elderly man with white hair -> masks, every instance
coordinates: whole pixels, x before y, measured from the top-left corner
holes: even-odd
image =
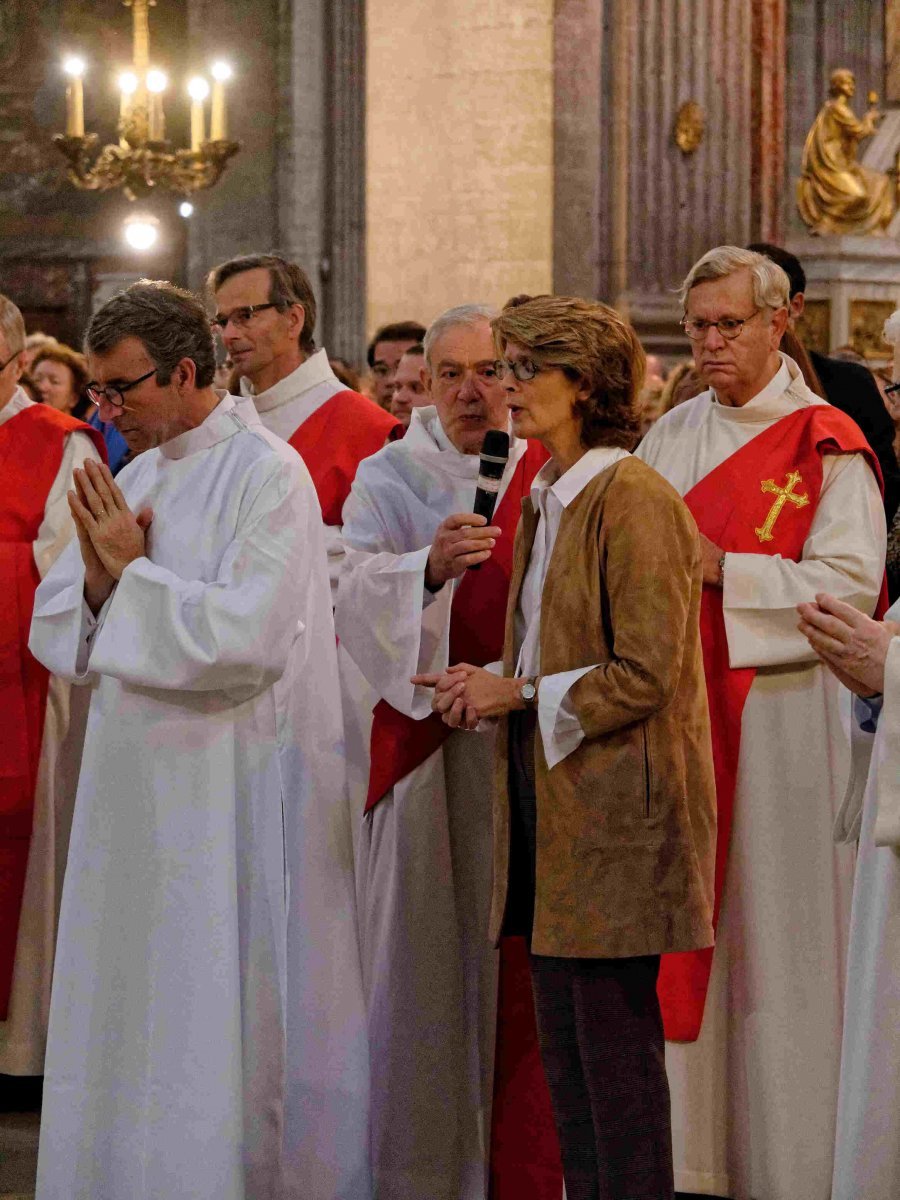
[[[825,591],[868,615],[876,608],[883,577],[885,526],[876,463],[856,424],[809,391],[795,363],[778,349],[788,316],[789,281],[780,267],[756,253],[724,245],[709,252],[689,271],[682,288],[685,331],[692,342],[695,364],[709,390],[662,417],[636,452],[680,490],[700,527],[705,566],[702,629],[712,725],[718,801],[717,944],[714,954],[676,956],[664,963],[659,989],[669,1038],[667,1061],[672,1097],[676,1184],[682,1190],[726,1197],[763,1196],[768,1200],[829,1196],[840,1056],[843,986],[853,865],[851,850],[833,845],[831,832],[847,776],[850,755],[839,712],[838,685],[797,628],[795,605]]]
[[[473,513],[479,456],[487,431],[508,429],[506,394],[489,323],[493,311],[468,304],[438,316],[425,337],[425,368],[433,404],[413,410],[407,435],[360,464],[344,513],[345,564],[334,618],[341,645],[350,794],[356,796],[357,885],[372,1066],[372,1146],[375,1189],[380,1200],[485,1200],[490,1186],[494,1200],[558,1200],[562,1189],[558,1149],[538,1053],[524,945],[506,945],[498,955],[487,938],[491,887],[491,791],[493,732],[452,731],[431,713],[431,692],[410,682],[413,674],[443,671],[452,660],[485,663],[500,659],[514,536],[521,503],[546,455],[542,448],[513,437],[492,525]],[[505,1083],[516,1076],[515,1095]]]

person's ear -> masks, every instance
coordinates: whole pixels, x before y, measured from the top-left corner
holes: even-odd
[[[789,311],[788,307],[784,306],[775,311],[771,320],[771,328],[773,340],[773,348],[777,349],[788,325],[789,317]]]
[[[801,316],[805,307],[805,296],[803,292],[797,292],[791,299],[789,305],[789,318],[792,322],[798,320]]]
[[[293,302],[286,311],[288,319],[288,326],[291,336],[299,339],[304,327],[306,314],[304,306],[298,302]]]

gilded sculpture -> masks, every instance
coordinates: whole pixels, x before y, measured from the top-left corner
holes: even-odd
[[[876,107],[877,96],[870,94],[870,108],[860,120],[849,105],[855,93],[855,77],[852,71],[841,67],[831,73],[830,96],[821,109],[806,139],[797,196],[800,214],[807,226],[816,234],[857,234],[884,233],[896,210],[896,176],[862,167],[857,160],[858,143],[874,134],[882,114]]]

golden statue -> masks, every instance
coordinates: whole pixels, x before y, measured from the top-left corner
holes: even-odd
[[[892,220],[896,205],[893,176],[863,167],[856,161],[859,141],[872,136],[882,115],[875,106],[878,97],[870,93],[870,108],[862,119],[857,119],[849,103],[855,92],[855,77],[852,71],[842,68],[831,72],[830,97],[822,107],[806,139],[797,196],[800,216],[815,234],[864,234],[884,231]]]

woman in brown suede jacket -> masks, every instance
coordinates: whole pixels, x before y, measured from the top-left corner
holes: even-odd
[[[515,435],[540,440],[552,455],[523,504],[510,586],[503,673],[457,664],[437,683],[434,706],[449,724],[473,728],[481,718],[500,718],[495,801],[494,893],[491,935],[524,934],[529,942],[539,1038],[560,1138],[568,1200],[671,1200],[673,1192],[669,1098],[656,982],[661,953],[711,946],[715,824],[715,796],[699,627],[701,563],[697,527],[679,496],[659,475],[629,454],[638,425],[636,404],[645,358],[632,327],[599,302],[546,296],[512,302],[493,323]]]

